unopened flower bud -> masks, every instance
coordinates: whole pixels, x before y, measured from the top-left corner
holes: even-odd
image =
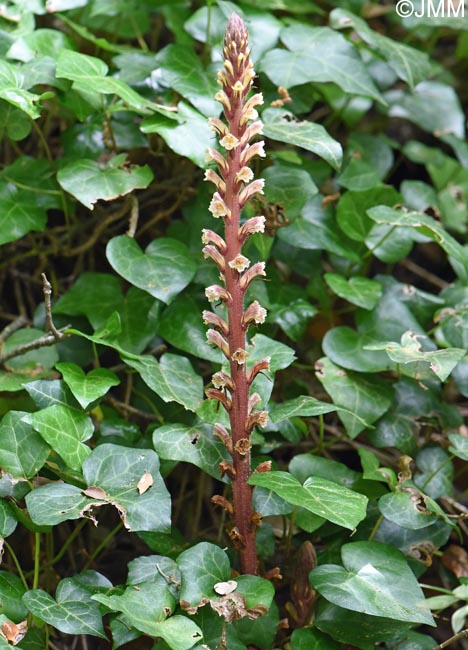
[[[220,90],[214,95],[215,100],[221,103],[226,111],[229,112],[231,111],[231,104],[229,99],[226,93],[222,90]],[[219,74],[220,76],[225,74],[221,70]]]
[[[218,438],[222,440],[228,452],[232,454],[232,441],[230,436],[225,426],[219,423],[216,423],[213,428],[213,434],[217,436]]]
[[[211,169],[206,169],[204,179],[206,181],[212,182],[220,192],[224,194],[226,190],[226,186],[225,183],[219,175],[215,171]]]
[[[241,144],[244,145],[250,140],[257,135],[263,134],[263,123],[259,120],[249,126],[246,130],[241,140]]]
[[[209,244],[211,243],[216,245],[220,252],[224,254],[227,249],[226,243],[222,237],[213,231],[209,229],[202,229],[202,244]]]
[[[206,333],[207,342],[218,347],[223,353],[229,359],[229,345],[226,339],[217,331],[213,329],[209,329]]]
[[[253,382],[256,376],[261,372],[270,370],[270,357],[266,357],[254,363],[247,374],[247,381],[249,385]]]
[[[258,262],[250,268],[241,276],[240,281],[240,285],[243,290],[246,290],[250,283],[255,277],[260,276],[266,276],[265,269],[265,262]]]
[[[235,258],[228,262],[228,266],[233,269],[237,270],[239,273],[242,272],[250,266],[250,260],[246,257],[239,253]]]
[[[221,272],[224,272],[225,268],[225,261],[223,256],[220,252],[215,246],[211,245],[207,245],[202,249],[205,259],[211,258],[216,264]]]
[[[204,310],[202,313],[203,320],[206,325],[213,325],[219,329],[225,336],[229,336],[229,328],[227,322],[223,318],[216,314],[210,311]]]
[[[206,155],[206,162],[208,163],[212,161],[216,162],[221,171],[226,173],[229,169],[227,160],[216,150],[210,147],[208,147]]]
[[[248,403],[248,407],[247,411],[249,415],[251,414],[255,406],[261,402],[261,398],[259,394],[255,392],[249,398]]]
[[[232,402],[230,398],[223,392],[219,390],[213,388],[209,388],[204,391],[208,399],[215,399],[221,403],[222,403],[225,408],[228,412],[232,409]]]
[[[208,123],[212,131],[220,135],[224,135],[229,132],[226,124],[218,118],[214,117],[210,117],[209,119],[208,117]]]

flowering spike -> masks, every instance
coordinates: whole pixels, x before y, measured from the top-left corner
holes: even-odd
[[[255,74],[251,60],[246,26],[239,16],[233,12],[228,22],[223,45],[223,68],[218,74],[217,81],[221,87],[214,97],[222,104],[225,121],[212,117],[209,122],[225,152],[224,156],[215,149],[208,149],[208,160],[217,163],[219,174],[210,169],[205,172],[205,179],[213,183],[216,189],[208,209],[215,218],[223,217],[224,237],[210,230],[203,230],[204,255],[214,260],[221,273],[221,282],[225,285],[212,285],[205,290],[209,302],[224,301],[227,314],[226,320],[210,311],[203,312],[204,321],[215,328],[207,331],[207,340],[221,349],[229,361],[229,369],[216,372],[212,379],[213,388],[206,389],[207,397],[221,402],[229,414],[230,432],[221,424],[215,424],[214,433],[221,439],[232,458],[232,464],[224,462],[220,469],[232,478],[233,502],[232,509],[226,508],[235,520],[230,535],[234,545],[240,552],[241,572],[255,574],[257,569],[255,542],[256,518],[252,504],[252,489],[248,482],[251,471],[251,433],[255,426],[265,426],[268,420],[267,411],[253,411],[260,399],[257,394],[249,394],[251,383],[258,373],[269,368],[268,359],[259,360],[249,369],[246,333],[250,324],[262,324],[267,312],[256,300],[244,311],[244,293],[254,277],[265,275],[265,264],[259,261],[250,267],[250,260],[242,254],[242,246],[249,236],[265,231],[265,217],[259,216],[249,219],[241,225],[240,221],[242,208],[255,193],[263,193],[264,179],[255,179],[250,163],[255,156],[265,157],[263,141],[252,142],[263,130],[256,108],[264,102],[260,92],[249,96]],[[226,507],[217,497],[217,503]]]

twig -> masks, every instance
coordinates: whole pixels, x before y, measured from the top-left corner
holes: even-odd
[[[129,225],[128,229],[126,233],[128,237],[134,238],[136,230],[138,225],[139,215],[139,206],[137,198],[135,196],[131,196],[130,200],[131,202]]]
[[[52,288],[45,274],[42,274],[43,284],[43,289],[45,304],[46,324],[45,328],[48,333],[34,340],[16,347],[0,356],[0,365],[4,364],[9,359],[26,353],[32,350],[50,346],[70,336],[62,331],[69,327],[69,325],[59,330],[54,326],[51,310],[51,301],[50,297],[52,292]]]
[[[20,329],[27,323],[27,319],[24,316],[20,316],[11,323],[4,328],[0,334],[0,346],[10,336],[16,331]]]
[[[439,645],[435,646],[432,650],[442,650],[453,643],[458,641],[466,637],[468,637],[468,629],[465,629],[460,632],[454,635]]]
[[[426,269],[417,264],[410,259],[405,259],[400,261],[400,265],[412,272],[416,275],[430,283],[440,289],[444,289],[450,284],[437,276]]]

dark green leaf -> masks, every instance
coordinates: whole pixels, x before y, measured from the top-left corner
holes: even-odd
[[[196,270],[196,266],[186,246],[177,240],[166,238],[154,240],[143,253],[135,240],[127,235],[112,238],[106,247],[106,255],[111,265],[118,274],[136,286],[169,305],[177,294],[184,289],[194,276]]]
[[[249,484],[265,487],[273,491],[287,501],[295,505],[301,506],[315,514],[344,527],[353,530],[366,517],[367,497],[331,481],[315,477],[308,478],[303,485],[295,478],[286,472],[271,471],[254,474],[249,478]]]
[[[352,277],[349,280],[338,274],[334,273],[325,273],[324,278],[329,287],[340,297],[356,305],[369,310],[373,309],[379,300],[382,294],[382,287],[378,281],[361,277]]]
[[[376,542],[355,542],[342,546],[342,557],[344,568],[336,565],[323,565],[313,570],[310,576],[311,583],[327,600],[338,606],[358,612],[408,622],[435,625],[424,599],[424,595],[417,582],[402,553],[390,545]]]
[[[337,406],[342,406],[355,415],[339,412],[340,417],[350,437],[355,438],[366,426],[363,421],[371,425],[386,412],[391,403],[392,393],[390,386],[374,377],[372,379],[341,369],[326,358],[322,358],[317,363],[317,376]]]
[[[330,165],[336,169],[340,168],[342,157],[342,151],[341,147],[326,131],[321,125],[306,121],[297,121],[292,113],[278,108],[268,108],[263,111],[262,115],[262,119],[264,123],[264,133],[266,137],[297,146],[312,152],[326,160]]]
[[[315,629],[309,629],[303,628],[294,630],[291,636],[291,650],[339,650],[340,646],[328,636]]]
[[[63,362],[56,364],[56,367],[62,375],[64,380],[84,410],[90,405],[90,404],[106,394],[111,387],[119,384],[120,382],[117,376],[111,371],[104,368],[95,368],[86,374],[77,364]]]
[[[429,526],[435,523],[437,517],[425,507],[424,503],[420,503],[421,497],[415,490],[415,495],[408,491],[401,491],[382,496],[379,501],[379,509],[385,518],[404,528],[415,530]]]
[[[37,474],[44,464],[50,452],[50,447],[32,427],[23,420],[27,413],[20,411],[11,411],[5,415],[0,424],[0,438],[2,442],[0,449],[0,464],[3,470],[18,478],[32,478]]]
[[[230,564],[226,552],[216,545],[206,542],[201,542],[183,552],[178,556],[177,561],[181,574],[181,585],[180,600],[184,607],[196,608],[201,605],[203,600],[217,599],[218,595],[213,588],[216,583],[227,581],[231,578]]]
[[[76,160],[62,167],[56,176],[62,188],[68,192],[92,211],[97,200],[109,201],[129,193],[136,189],[146,188],[151,182],[154,175],[148,166],[125,165],[126,155],[113,157],[104,168],[93,160],[86,159]]]
[[[213,435],[211,427],[205,425],[192,427],[180,424],[169,424],[158,428],[153,433],[153,445],[160,458],[169,460],[189,462],[204,470],[208,474],[219,480],[221,479],[221,473],[219,467],[221,461],[229,460],[224,444],[218,438]]]
[[[70,468],[80,470],[83,462],[90,452],[90,448],[82,443],[92,436],[94,429],[92,420],[84,414],[80,413],[60,404],[57,404],[24,417],[23,420],[41,434],[42,438],[59,454]]]
[[[347,369],[362,372],[378,372],[393,369],[394,365],[384,352],[367,349],[367,347],[374,339],[365,334],[360,334],[349,327],[345,326],[340,326],[328,330],[322,342],[322,349],[331,361]]]

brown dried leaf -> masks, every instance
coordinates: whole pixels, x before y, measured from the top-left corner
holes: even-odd
[[[0,630],[1,635],[9,642],[16,646],[24,637],[28,629],[26,620],[25,620],[17,624],[10,621],[7,621],[2,624]]]
[[[150,472],[147,471],[146,470],[140,479],[137,485],[137,488],[140,495],[144,493],[153,485],[154,481],[152,476]]]
[[[460,546],[451,543],[445,550],[442,557],[442,564],[448,569],[454,573],[457,578],[464,578],[468,577],[468,554],[466,550]]]
[[[86,496],[96,499],[106,501],[110,500],[107,494],[102,488],[97,486],[90,486],[81,492]]]

